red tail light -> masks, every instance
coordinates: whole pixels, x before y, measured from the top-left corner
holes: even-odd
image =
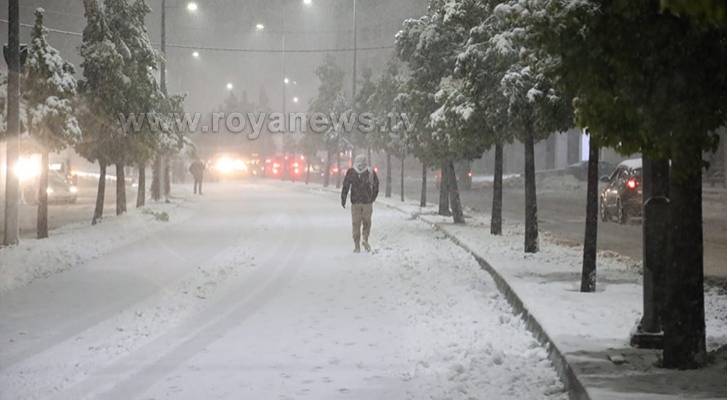
[[[626,182],[626,186],[631,190],[634,190],[638,185],[638,183],[636,179],[635,178],[631,178]]]

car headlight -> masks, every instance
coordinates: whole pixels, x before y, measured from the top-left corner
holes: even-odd
[[[72,185],[72,186],[69,187],[69,191],[70,193],[74,193],[74,194],[78,192],[78,188],[77,187]]]

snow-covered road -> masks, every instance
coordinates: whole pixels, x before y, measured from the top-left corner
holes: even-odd
[[[0,306],[0,399],[333,399],[563,399],[567,398],[544,349],[537,343],[497,291],[492,280],[470,256],[424,224],[383,206],[375,208],[372,244],[376,254],[352,254],[348,210],[342,210],[334,194],[313,192],[296,185],[271,183],[210,185],[205,197],[195,199],[194,215],[74,268],[2,294]]]

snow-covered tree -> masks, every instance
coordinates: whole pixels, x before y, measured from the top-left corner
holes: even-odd
[[[602,143],[625,153],[640,151],[649,159],[669,161],[669,223],[661,230],[669,232],[665,249],[671,256],[665,260],[664,299],[659,299],[664,336],[663,366],[671,368],[696,368],[706,363],[703,291],[702,182],[703,152],[715,149],[718,142],[717,128],[726,124],[726,54],[725,3],[673,0],[632,2],[626,1],[586,1],[544,0],[542,8],[549,12],[533,14],[539,44],[544,52],[558,58],[556,70],[564,85],[575,93],[575,112],[578,123],[589,128]]]
[[[58,151],[81,140],[81,130],[74,114],[73,103],[77,87],[73,66],[62,59],[58,51],[49,44],[46,37],[46,30],[43,24],[44,9],[38,8],[35,12],[35,22],[31,35],[23,80],[23,94],[26,105],[29,131],[40,147],[41,155],[41,170],[38,189],[37,237],[45,239],[48,235],[48,191],[53,189],[48,187],[49,152]]]
[[[452,6],[453,11],[460,9],[458,15],[473,17],[479,22],[470,28],[467,43],[458,57],[454,75],[460,80],[460,98],[454,98],[453,117],[463,114],[457,112],[461,108],[460,103],[467,102],[472,109],[467,120],[461,118],[461,123],[476,126],[485,145],[493,148],[495,153],[493,193],[491,213],[491,234],[500,235],[502,230],[502,210],[503,146],[512,140],[514,135],[509,125],[508,104],[501,87],[502,72],[509,65],[499,54],[489,39],[494,35],[488,20],[493,18],[493,9],[498,2],[492,1],[471,3],[462,0],[460,8]],[[467,24],[468,19],[460,17],[454,20]]]
[[[406,143],[404,139],[405,132],[401,131],[398,126],[392,126],[392,117],[396,112],[396,105],[395,101],[401,90],[401,84],[399,74],[399,67],[396,59],[391,59],[373,86],[373,90],[367,101],[369,110],[374,113],[376,125],[380,128],[370,133],[370,141],[375,149],[384,152],[386,157],[385,186],[385,197],[391,197],[392,191],[392,155],[404,157]]]
[[[157,111],[160,99],[164,97],[154,75],[159,59],[159,55],[152,45],[144,20],[151,11],[145,0],[136,0],[132,3],[128,0],[105,0],[104,8],[109,26],[124,57],[122,69],[125,80],[122,95],[125,99],[116,110],[116,115],[133,116],[149,115]],[[126,187],[124,169],[129,163],[139,162],[138,150],[153,142],[142,137],[141,132],[130,132],[117,125],[118,141],[117,148],[113,155],[117,175],[116,208],[117,215],[126,212]],[[148,154],[144,150],[141,155]]]
[[[454,82],[450,80],[454,72],[457,58],[466,42],[468,31],[464,24],[456,21],[453,6],[457,3],[450,1],[434,1],[430,2],[428,15],[415,19],[406,20],[403,24],[403,29],[396,35],[395,46],[399,58],[407,64],[409,71],[403,93],[397,101],[412,115],[417,115],[414,133],[411,138],[412,148],[417,157],[431,165],[440,164],[442,180],[440,198],[440,214],[447,214],[451,205],[454,222],[464,222],[453,162],[460,159],[471,159],[482,154],[483,146],[461,146],[460,143],[474,143],[479,134],[476,130],[453,129],[450,125],[443,123],[444,110],[443,105]],[[465,14],[461,16],[467,19],[469,15]],[[476,24],[473,20],[468,24]]]
[[[118,120],[117,112],[125,99],[118,93],[122,93],[130,79],[123,73],[124,54],[128,54],[116,41],[115,36],[108,26],[106,17],[96,0],[84,0],[85,14],[88,23],[84,29],[80,53],[82,60],[83,79],[78,83],[82,97],[77,108],[79,109],[78,119],[84,133],[83,139],[76,147],[77,151],[88,160],[99,164],[100,172],[96,202],[92,223],[97,223],[103,215],[107,166],[112,163],[118,145],[116,124]]]
[[[550,72],[558,62],[557,57],[550,57],[539,50],[538,44],[534,39],[532,20],[532,15],[540,10],[538,2],[518,0],[510,0],[496,5],[492,11],[492,17],[484,20],[485,25],[473,31],[485,33],[484,38],[495,51],[493,59],[501,59],[495,63],[502,68],[498,73],[500,77],[500,88],[506,100],[509,129],[524,143],[525,158],[524,173],[525,195],[525,227],[524,248],[525,252],[538,252],[538,226],[535,175],[534,144],[539,140],[544,139],[554,132],[562,132],[574,125],[571,107],[571,97],[567,94],[559,91],[558,83]]]
[[[315,73],[320,82],[317,95],[310,104],[310,111],[318,113],[322,113],[329,117],[345,111],[349,108],[343,92],[343,83],[344,71],[336,63],[333,57],[327,54],[324,59],[324,62],[316,68]],[[326,164],[324,172],[324,186],[328,186],[330,179],[330,169],[332,164],[331,155],[336,155],[338,161],[340,152],[344,149],[344,142],[342,139],[343,132],[341,130],[333,129],[332,124],[329,124],[330,128],[320,136],[321,145],[326,151],[327,155]],[[340,171],[336,171],[339,178],[341,177]],[[340,167],[340,162],[337,161],[337,167]],[[318,134],[307,135],[313,136]]]

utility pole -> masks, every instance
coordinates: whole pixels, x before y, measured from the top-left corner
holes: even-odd
[[[8,76],[7,95],[8,99],[7,110],[6,157],[6,176],[4,222],[4,246],[18,244],[19,231],[18,227],[19,207],[19,180],[14,170],[20,151],[20,126],[19,121],[20,99],[20,68],[19,17],[19,0],[9,0],[8,7],[8,44],[6,56],[6,60],[8,67]]]
[[[357,29],[356,6],[356,0],[353,0],[352,8],[353,30],[353,48],[352,83],[352,95],[351,104],[353,110],[355,106],[356,97],[357,67]],[[356,150],[355,145],[356,141],[352,141],[351,161],[352,165]],[[372,155],[368,154],[368,160],[370,161]]]
[[[357,4],[356,0],[353,0],[353,59],[352,82],[352,104],[353,106],[356,97],[357,77],[357,27],[356,4]]]
[[[160,200],[163,193],[166,199],[166,190],[165,173],[164,158],[160,151],[155,157],[153,167],[152,165],[153,171],[151,193],[152,200]],[[166,96],[167,93],[166,80],[166,0],[161,0],[161,35],[160,48],[162,55],[160,62],[160,91]]]

